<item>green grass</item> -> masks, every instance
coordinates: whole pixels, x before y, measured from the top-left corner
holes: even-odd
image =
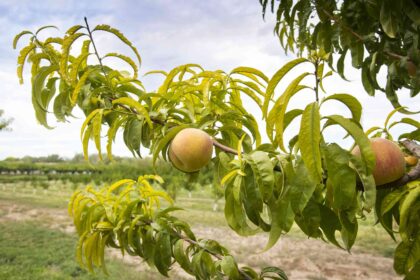
[[[36,194],[33,193],[33,186],[30,184],[17,183],[13,184],[0,184],[0,201],[4,201],[10,203],[16,203],[30,207],[39,207],[65,209],[74,187],[69,184],[64,184],[60,181],[51,181],[46,196],[43,189],[38,188]],[[219,201],[219,210],[216,212],[212,211],[213,201],[210,188],[201,188],[192,192],[192,198],[188,198],[188,192],[184,190],[180,191],[176,201],[176,205],[185,209],[185,211],[175,211],[174,215],[184,220],[189,222],[192,226],[197,225],[222,228],[229,230],[225,220],[223,210],[224,204],[223,200]],[[375,253],[386,257],[392,257],[397,244],[392,240],[381,226],[374,224],[373,214],[368,214],[366,220],[359,220],[359,231],[355,246],[352,250],[354,252]],[[307,238],[295,224],[287,235],[297,240]]]
[[[17,222],[10,222],[6,223],[0,223],[0,279],[20,280],[53,279],[84,279],[88,280],[101,279],[162,279],[164,278],[153,272],[139,272],[129,265],[117,260],[107,262],[107,267],[111,276],[107,277],[100,271],[95,274],[91,274],[79,267],[75,260],[75,255],[76,237],[56,231],[41,227],[33,223]]]

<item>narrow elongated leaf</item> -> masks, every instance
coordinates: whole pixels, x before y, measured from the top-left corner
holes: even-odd
[[[145,107],[141,104],[133,99],[128,97],[122,97],[112,101],[112,104],[119,104],[128,106],[134,109],[140,114],[144,117],[150,128],[151,127],[153,126],[150,118],[149,113]]]
[[[267,76],[261,71],[255,68],[249,67],[237,67],[231,71],[231,74],[239,73],[237,74],[248,73],[254,75],[260,78],[266,82],[270,81],[269,80]]]
[[[391,3],[393,1],[382,1],[382,3],[380,13],[380,21],[382,28],[388,37],[392,38],[396,38],[395,37],[398,31],[398,25],[397,20],[394,16],[392,12],[393,12],[393,7]]]
[[[25,30],[21,32],[14,37],[13,44],[13,49],[16,49],[18,41],[19,41],[22,36],[29,34],[33,35],[33,33],[31,31]]]
[[[132,67],[133,71],[133,79],[137,79],[138,73],[138,68],[134,61],[129,57],[121,54],[115,53],[109,53],[105,55],[104,58],[109,57],[115,57],[120,59],[124,61],[130,65]]]
[[[327,184],[331,184],[333,189],[333,204],[335,209],[346,210],[354,207],[353,202],[355,201],[356,191],[356,175],[354,170],[349,165],[350,161],[349,156],[349,152],[343,149],[336,144],[330,144],[324,148],[325,160],[327,168],[328,176]]]
[[[296,66],[302,63],[308,61],[304,58],[298,58],[285,64],[281,69],[276,72],[270,80],[267,86],[266,95],[263,103],[263,107],[262,109],[263,113],[263,117],[267,118],[268,109],[270,100],[271,100],[274,94],[274,91],[278,84],[287,73]]]
[[[395,271],[399,274],[407,274],[411,268],[415,265],[415,263],[419,261],[420,251],[420,234],[416,234],[418,235],[410,240],[403,240],[397,247],[394,254],[394,267]]]
[[[141,58],[139,53],[137,49],[122,33],[118,30],[108,25],[102,24],[101,25],[97,25],[92,32],[99,30],[105,31],[113,34],[116,36],[123,42],[132,49],[136,56],[140,65],[141,65]]]
[[[283,141],[284,125],[285,113],[289,102],[291,97],[301,90],[308,87],[300,85],[299,84],[305,77],[309,75],[307,72],[302,74],[294,80],[288,86],[285,91],[276,102],[270,112],[267,118],[267,134],[271,140],[274,124],[276,128],[276,139],[280,148],[285,152],[286,152]]]
[[[372,171],[375,165],[375,156],[372,150],[371,145],[369,140],[360,127],[356,124],[350,120],[343,117],[339,115],[332,115],[324,117],[339,125],[345,129],[352,137],[360,148],[362,159],[365,165],[366,173],[368,175],[372,174]]]
[[[172,250],[171,248],[170,235],[162,232],[157,233],[156,241],[156,245],[154,259],[154,263],[159,272],[163,275],[167,277],[169,276],[168,273],[171,263]]]
[[[62,54],[60,64],[60,72],[63,77],[67,80],[68,78],[68,72],[67,74],[69,56],[70,54],[70,50],[72,45],[76,40],[82,36],[86,35],[82,33],[74,33],[74,34],[66,36],[64,39],[62,46]]]
[[[313,193],[318,183],[310,175],[309,171],[304,162],[300,160],[297,163],[296,169],[293,174],[288,174],[289,176],[287,184],[289,185],[290,199],[292,208],[295,213],[300,213],[305,207]]]
[[[30,44],[22,49],[19,54],[17,61],[18,66],[17,67],[17,75],[19,79],[19,83],[22,84],[23,84],[23,72],[25,61],[29,54],[35,50],[36,46],[35,44],[31,42]]]
[[[91,68],[84,72],[84,73],[77,83],[75,87],[71,96],[71,101],[72,105],[75,105],[79,96],[81,90],[84,85],[85,85],[86,81],[91,73],[92,73],[96,70]]]
[[[256,182],[263,199],[266,203],[271,197],[273,192],[274,182],[274,174],[273,169],[274,167],[270,159],[266,153],[261,151],[256,151],[246,156],[245,161],[250,165],[252,169],[255,182]]]
[[[323,103],[328,100],[336,100],[346,105],[351,112],[353,117],[353,121],[360,122],[362,113],[362,107],[360,103],[357,98],[356,98],[351,95],[343,93],[338,93],[329,96],[322,101],[322,103]]]
[[[310,174],[315,182],[321,182],[322,176],[322,167],[321,162],[320,143],[321,139],[320,126],[320,117],[318,103],[314,102],[308,105],[303,112],[301,122],[299,134],[299,146],[301,153],[302,159]]]
[[[416,201],[420,198],[420,183],[417,183],[417,186],[411,189],[410,190],[407,195],[404,199],[401,205],[400,210],[400,234],[403,241],[405,241],[409,240],[409,236],[407,231],[406,229],[408,226],[407,221],[408,223],[409,216],[411,213],[410,209],[414,206]],[[419,255],[420,257],[420,253],[419,251]]]

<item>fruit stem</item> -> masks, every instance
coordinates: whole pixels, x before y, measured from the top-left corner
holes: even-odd
[[[230,147],[224,145],[217,141],[218,140],[212,139],[213,143],[214,146],[220,149],[225,152],[236,155],[238,155],[237,151],[234,149]]]

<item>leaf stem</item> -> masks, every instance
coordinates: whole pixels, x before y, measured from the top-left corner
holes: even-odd
[[[318,58],[317,58],[314,64],[315,68],[315,74],[314,72],[315,80],[315,86],[314,90],[316,95],[316,102],[319,103],[319,81],[320,81],[318,76],[319,60]]]
[[[103,63],[98,51],[89,26],[88,22],[87,17],[84,17],[84,20],[86,24],[86,28],[88,32],[88,35],[92,43],[94,50],[96,56],[99,62],[101,70],[103,73],[107,81],[108,85],[112,92],[114,92],[108,75],[105,70]]]

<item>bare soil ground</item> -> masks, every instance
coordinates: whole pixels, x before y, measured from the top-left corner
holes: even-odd
[[[239,237],[232,231],[224,227],[209,227],[204,225],[194,225],[193,229],[198,237],[216,239],[231,250],[233,255],[239,259],[239,263],[257,268],[271,265],[280,267],[285,270],[291,280],[315,279],[348,280],[352,279],[375,280],[386,280],[403,279],[393,272],[393,259],[369,253],[362,253],[358,250],[350,254],[320,240],[304,239],[291,236],[285,236],[277,243],[275,247],[266,252],[261,253],[267,241],[266,235],[259,235],[247,238]],[[11,202],[0,201],[0,222],[34,220],[39,221],[42,225],[71,234],[75,234],[72,223],[65,210],[59,209],[38,207],[34,208]],[[151,269],[138,258],[127,256],[122,257],[118,250],[110,250],[109,255],[122,259],[137,269],[144,271]],[[175,267],[171,273],[174,279],[194,279]],[[157,275],[157,279],[163,279]]]

